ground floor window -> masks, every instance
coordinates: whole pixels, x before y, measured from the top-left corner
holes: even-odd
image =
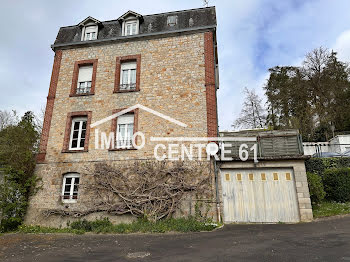
[[[78,198],[78,192],[80,179],[80,175],[76,173],[69,173],[65,175],[64,174],[63,180],[62,197],[62,201],[65,202],[76,202]]]

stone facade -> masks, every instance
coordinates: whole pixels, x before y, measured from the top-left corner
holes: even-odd
[[[304,159],[296,160],[291,160],[281,159],[283,160],[260,161],[256,164],[250,161],[245,162],[239,161],[223,162],[219,165],[221,169],[231,169],[254,168],[293,168],[298,202],[299,207],[300,221],[304,222],[308,222],[312,220],[313,216],[311,203],[308,184],[307,179]],[[222,196],[221,177],[219,177],[219,196]],[[221,210],[223,210],[223,203],[221,199]]]
[[[211,100],[209,104],[211,108],[210,119],[210,125],[217,127],[215,83],[210,85],[210,94],[207,93],[206,80],[209,74],[214,74],[214,69],[208,73],[207,58],[212,59],[210,65],[214,66],[213,49],[209,50],[206,41],[214,41],[212,32],[193,32],[170,36],[142,40],[94,45],[83,47],[60,50],[56,50],[52,79],[49,94],[43,135],[49,135],[42,138],[36,174],[42,181],[42,189],[32,198],[25,223],[52,226],[65,226],[68,220],[60,217],[45,218],[41,214],[43,210],[59,208],[75,209],[79,208],[79,202],[71,204],[63,204],[61,198],[62,191],[63,175],[70,172],[76,172],[81,174],[81,182],[84,178],[83,174],[93,169],[94,164],[101,161],[111,163],[131,159],[154,159],[153,149],[156,143],[149,140],[151,136],[158,137],[190,137],[204,137],[208,136],[208,96]],[[91,128],[87,150],[73,153],[66,149],[65,139],[69,116],[75,112],[89,112],[92,123],[109,116],[118,109],[127,108],[136,104],[141,104],[184,123],[188,126],[182,127],[142,110],[138,110],[137,129],[145,135],[146,141],[144,148],[137,150],[103,150],[95,148],[95,131]],[[125,93],[115,92],[115,74],[119,57],[136,56],[140,57],[139,91]],[[96,75],[94,81],[94,94],[83,96],[71,96],[72,82],[76,81],[74,70],[76,61],[91,60],[96,64]],[[188,215],[193,213],[195,202],[186,200],[177,214]],[[107,133],[111,132],[112,120],[98,126],[98,131]],[[210,193],[211,198],[205,200],[210,206],[210,216],[215,217],[214,193]],[[115,222],[130,221],[130,216],[111,218]],[[207,169],[211,172],[212,182],[208,187],[208,192],[214,190],[214,177],[211,168]],[[93,219],[102,214],[92,214],[86,218]],[[215,134],[215,130],[211,127],[211,134]],[[209,48],[214,48],[212,43]],[[84,196],[79,194],[79,199]],[[216,79],[213,75],[210,79]]]

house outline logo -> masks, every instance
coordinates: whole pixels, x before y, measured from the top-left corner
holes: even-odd
[[[107,117],[95,122],[92,125],[91,123],[91,128],[93,128],[104,123],[109,121],[115,118],[125,114],[132,111],[136,109],[141,109],[150,113],[166,120],[182,127],[187,127],[187,124],[186,124],[168,116],[152,109],[147,107],[140,104],[137,104],[135,105],[120,111]]]

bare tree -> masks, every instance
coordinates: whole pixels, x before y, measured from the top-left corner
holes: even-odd
[[[246,97],[241,111],[240,114],[239,118],[236,119],[233,125],[233,127],[238,128],[264,128],[266,125],[266,115],[265,111],[266,111],[262,104],[262,99],[256,94],[254,89],[250,90],[247,88],[245,88],[244,91]]]
[[[8,126],[13,125],[14,125],[18,122],[18,118],[17,114],[15,110],[9,111],[4,110],[0,110],[0,130],[1,130]]]

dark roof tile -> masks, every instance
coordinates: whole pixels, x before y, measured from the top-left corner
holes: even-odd
[[[206,7],[208,8],[203,8],[179,11],[157,14],[143,16],[143,20],[140,24],[139,35],[151,33],[165,33],[180,30],[184,30],[194,28],[207,27],[211,26],[216,27],[216,16],[215,7]],[[61,27],[59,31],[54,45],[69,44],[73,44],[81,41],[81,27],[77,25],[75,26]],[[112,20],[110,21],[101,22],[98,34],[98,40],[106,40],[122,36],[121,33],[121,23],[117,20]],[[168,16],[177,16],[177,24],[173,26],[169,26],[167,23]]]

